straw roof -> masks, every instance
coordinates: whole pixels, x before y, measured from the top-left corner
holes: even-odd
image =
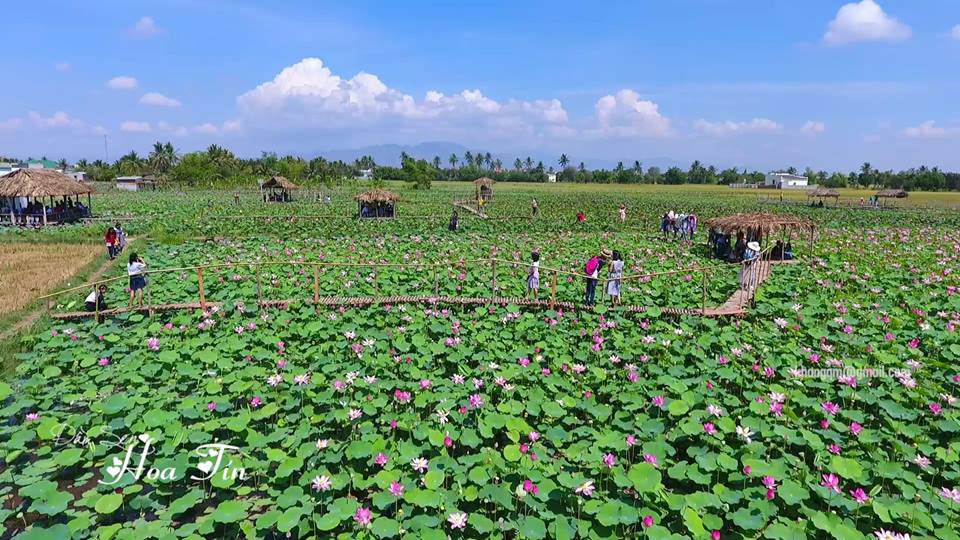
[[[474,181],[475,185],[480,186],[488,186],[486,187],[492,186],[495,182],[494,180],[488,177],[481,177]]]
[[[840,194],[837,190],[828,188],[824,188],[820,187],[810,191],[806,194],[808,198],[812,197],[829,198],[839,198]]]
[[[31,197],[36,198],[70,196],[89,194],[95,192],[92,188],[58,171],[49,169],[19,169],[0,177],[0,197]]]
[[[877,192],[876,197],[887,198],[905,198],[909,195],[905,190],[901,189],[884,189]]]
[[[726,233],[733,233],[750,229],[760,232],[765,235],[783,228],[815,231],[816,227],[813,221],[795,216],[783,214],[759,213],[743,213],[733,215],[708,219],[706,222],[709,227],[719,229]]]
[[[355,196],[355,200],[365,203],[374,202],[397,202],[400,198],[398,194],[382,189],[374,189]]]
[[[288,190],[295,190],[300,188],[297,185],[282,176],[273,176],[262,185],[262,188],[280,188]]]

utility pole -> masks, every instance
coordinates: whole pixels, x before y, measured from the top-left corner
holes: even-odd
[[[109,158],[107,142],[107,136],[108,135],[104,134],[104,146],[105,158],[105,162],[109,164]]]

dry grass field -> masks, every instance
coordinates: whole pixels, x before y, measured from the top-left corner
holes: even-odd
[[[96,247],[89,244],[54,244],[11,243],[3,245],[0,251],[0,290],[3,294],[3,301],[0,305],[0,316],[17,311],[30,304],[36,297],[51,291],[93,260],[100,252]]]

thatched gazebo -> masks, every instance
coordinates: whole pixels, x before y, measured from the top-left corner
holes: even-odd
[[[261,185],[261,189],[264,193],[264,200],[267,202],[288,202],[292,201],[292,190],[299,190],[299,186],[282,176],[273,176]]]
[[[888,189],[883,189],[877,192],[874,197],[874,200],[878,202],[882,199],[892,199],[907,198],[908,194],[905,190],[897,188],[886,188]],[[883,206],[886,206],[885,202]]]
[[[374,189],[363,193],[359,194],[354,199],[358,201],[358,216],[361,218],[391,218],[395,217],[395,205],[400,199],[399,195],[393,192],[381,189]]]
[[[492,179],[487,177],[482,177],[475,180],[474,182],[476,189],[476,200],[478,204],[482,201],[487,202],[491,202],[493,199],[493,185],[496,182]]]
[[[5,206],[3,214],[4,218],[9,218],[11,226],[18,223],[23,225],[73,222],[91,215],[91,195],[94,191],[92,188],[59,171],[50,169],[26,169],[17,170],[0,177],[0,196]],[[87,205],[80,201],[80,195],[87,195]]]
[[[839,191],[829,188],[819,187],[813,190],[812,190],[807,193],[807,198],[810,199],[817,198],[821,200],[830,198],[834,199],[835,206],[838,203],[840,194]]]
[[[808,219],[786,214],[756,213],[743,213],[734,215],[712,218],[705,221],[710,231],[709,240],[712,245],[717,245],[718,241],[730,247],[735,246],[736,239],[742,235],[744,242],[756,241],[760,243],[762,251],[768,244],[767,239],[779,233],[782,241],[791,242],[795,234],[798,239],[807,235],[811,249],[816,235],[816,226],[814,222]]]

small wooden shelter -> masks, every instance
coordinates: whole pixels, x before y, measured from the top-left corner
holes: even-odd
[[[374,189],[357,195],[354,199],[358,201],[358,216],[361,218],[391,218],[395,217],[395,205],[400,199],[399,195],[393,192],[381,189]]]
[[[0,178],[0,195],[3,199],[4,209],[2,213],[4,221],[9,218],[10,224],[33,225],[72,222],[91,215],[91,195],[94,190],[90,187],[57,170],[47,169],[32,169],[26,168],[10,172]],[[80,195],[86,195],[87,201],[85,206],[80,200]]]
[[[743,234],[745,242],[755,241],[760,243],[762,249],[766,248],[767,238],[778,233],[789,243],[796,233],[796,238],[808,237],[811,249],[815,238],[816,230],[815,222],[808,219],[786,214],[761,213],[744,213],[708,219],[706,222],[714,238],[718,235],[726,235],[731,245],[739,235]]]
[[[261,185],[261,189],[264,193],[264,200],[268,202],[289,202],[293,200],[292,195],[292,191],[299,189],[299,186],[282,176],[277,176],[272,177]]]
[[[908,194],[905,190],[897,188],[886,188],[888,189],[883,189],[877,192],[874,197],[874,200],[878,202],[882,199],[885,201],[887,199],[894,199],[907,198]],[[885,202],[881,205],[886,206]]]
[[[492,179],[487,177],[482,177],[475,180],[474,182],[476,189],[476,200],[478,204],[482,201],[485,202],[491,202],[493,199],[493,185],[496,182]]]
[[[834,199],[834,205],[838,203],[840,194],[839,191],[829,188],[819,187],[812,190],[807,193],[807,198],[812,199],[816,198],[821,200],[826,199]]]

